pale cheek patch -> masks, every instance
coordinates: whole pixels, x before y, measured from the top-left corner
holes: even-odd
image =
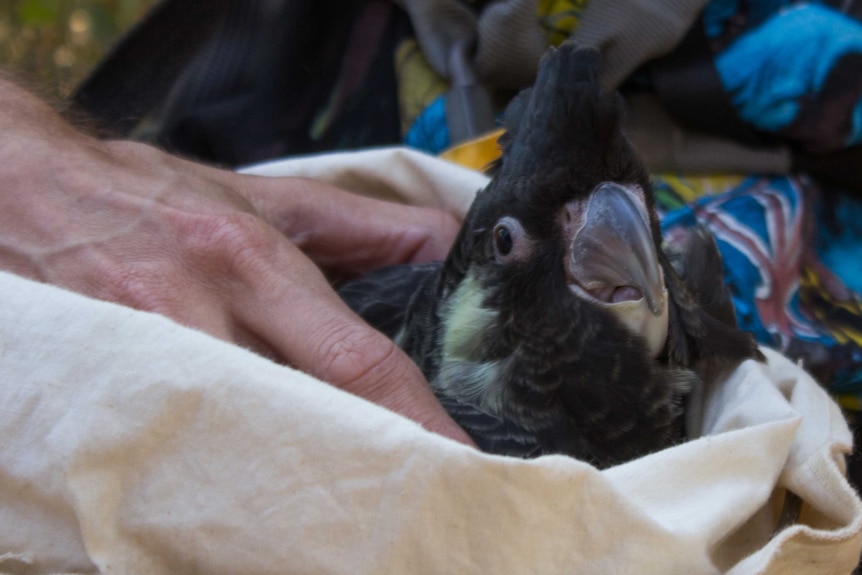
[[[483,306],[485,297],[478,280],[469,272],[451,298],[445,313],[448,319],[443,335],[443,354],[439,372],[434,385],[452,397],[479,407],[492,414],[501,415],[505,389],[500,377],[501,361],[484,361],[482,355],[483,339],[488,330],[492,329],[498,319],[498,312]]]
[[[483,334],[491,327],[498,317],[497,312],[482,306],[484,302],[484,295],[478,281],[469,273],[461,283],[451,298],[448,308],[444,312],[448,320],[445,324],[443,336],[443,359],[473,361],[478,360],[481,349]]]

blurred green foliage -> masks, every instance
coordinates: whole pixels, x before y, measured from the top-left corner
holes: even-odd
[[[68,94],[123,32],[129,28],[157,0],[0,0],[0,67],[17,71],[46,85],[48,91],[64,97]]]

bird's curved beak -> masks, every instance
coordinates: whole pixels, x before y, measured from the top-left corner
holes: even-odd
[[[664,345],[667,329],[666,290],[642,190],[637,186],[626,186],[613,182],[605,182],[596,187],[588,197],[567,203],[563,209],[563,225],[568,248],[565,263],[567,280],[573,292],[594,302],[608,307],[633,331],[647,338],[649,347],[657,354]]]

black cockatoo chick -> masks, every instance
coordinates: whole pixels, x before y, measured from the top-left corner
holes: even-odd
[[[397,342],[421,368],[444,406],[484,451],[522,456],[561,452],[603,467],[658,450],[682,438],[683,399],[699,380],[698,371],[704,362],[734,363],[760,355],[751,337],[737,329],[733,309],[722,282],[721,262],[712,237],[697,231],[687,247],[673,254],[673,262],[663,250],[648,174],[622,131],[622,103],[618,94],[601,92],[597,84],[598,52],[567,43],[543,57],[535,86],[522,92],[507,109],[501,159],[493,166],[491,183],[477,194],[445,263],[386,268],[343,286],[340,294],[354,310]],[[698,264],[693,277],[681,278],[693,261]]]

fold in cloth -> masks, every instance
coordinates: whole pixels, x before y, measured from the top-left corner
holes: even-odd
[[[0,274],[0,482],[0,572],[205,573],[540,573],[735,574],[850,573],[859,558],[862,505],[842,474],[851,438],[839,409],[805,371],[767,349],[768,365],[747,361],[722,381],[713,382],[696,402],[700,438],[604,471],[560,455],[527,461],[484,454],[425,431],[415,423],[296,371],[158,316],[95,300],[8,274]],[[375,192],[373,166],[386,166],[379,188],[393,193],[393,174],[416,174],[410,201],[459,208],[466,205],[482,177],[412,152],[384,150],[296,161],[247,170],[254,173],[326,174],[326,179],[366,193]],[[800,523],[772,536],[785,488],[805,500]]]

